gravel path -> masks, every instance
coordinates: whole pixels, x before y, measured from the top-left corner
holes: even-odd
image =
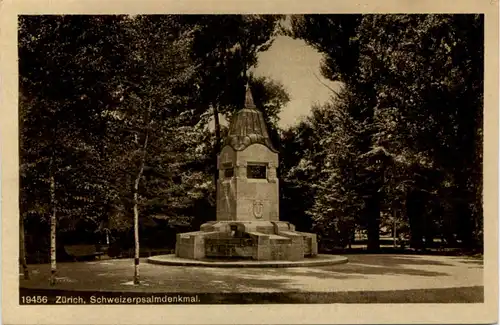
[[[58,263],[58,282],[53,289],[74,290],[153,292],[213,293],[264,292],[332,292],[400,290],[483,286],[483,263],[482,259],[464,257],[411,255],[345,255],[350,259],[347,264],[318,267],[272,268],[213,268],[153,265],[142,261],[140,267],[141,285],[135,287],[131,282],[133,274],[133,259],[113,259],[89,262],[65,263]],[[26,288],[48,288],[49,265],[30,265],[31,279],[26,281],[20,274],[20,286]]]

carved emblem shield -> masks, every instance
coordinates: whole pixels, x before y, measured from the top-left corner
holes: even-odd
[[[262,218],[263,214],[263,202],[259,200],[255,200],[253,203],[253,213],[255,217],[259,219]]]

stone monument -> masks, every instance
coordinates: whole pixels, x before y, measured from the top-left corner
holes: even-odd
[[[216,220],[203,224],[200,231],[178,234],[175,253],[177,257],[191,259],[220,258],[231,258],[261,260],[285,260],[294,261],[317,255],[317,240],[315,234],[298,232],[292,224],[279,220],[279,184],[276,172],[278,165],[278,153],[271,143],[262,113],[254,104],[251,92],[247,85],[244,108],[235,113],[230,124],[229,133],[224,142],[223,147],[218,157],[217,167],[219,172],[219,178],[217,182],[217,210]]]

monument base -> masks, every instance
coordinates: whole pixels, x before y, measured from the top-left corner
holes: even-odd
[[[313,257],[317,255],[317,240],[315,234],[295,231],[295,226],[287,222],[279,221],[212,221],[202,225],[200,231],[177,234],[175,256],[182,258],[198,260],[208,258],[233,259],[247,259],[261,261],[271,260],[294,261],[301,260],[307,257]]]
[[[279,268],[302,267],[314,267],[334,265],[343,264],[348,262],[347,258],[343,256],[318,254],[317,256],[303,259],[298,261],[285,261],[281,260],[277,261],[270,260],[266,261],[245,260],[230,260],[212,259],[208,258],[200,260],[188,259],[178,257],[173,254],[167,255],[160,255],[149,257],[147,260],[148,263],[153,264],[169,266],[211,267],[216,268]]]

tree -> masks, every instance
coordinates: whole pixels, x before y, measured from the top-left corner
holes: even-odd
[[[364,62],[368,73],[379,76],[376,83],[377,97],[377,112],[398,122],[395,127],[388,128],[389,124],[379,122],[377,140],[401,162],[405,162],[405,168],[401,168],[407,183],[412,185],[407,188],[407,209],[415,245],[420,246],[425,232],[433,224],[428,211],[416,208],[427,206],[426,202],[446,201],[453,209],[447,214],[455,216],[448,226],[457,225],[454,230],[467,248],[473,246],[473,236],[478,240],[480,236],[474,235],[474,219],[482,219],[481,213],[473,215],[472,210],[480,210],[482,205],[476,190],[481,190],[481,151],[482,133],[482,114],[483,18],[479,15],[402,15],[380,16],[366,16],[360,29],[367,46]],[[378,59],[377,66],[370,62],[374,56]],[[389,35],[381,30],[392,30]],[[424,69],[429,73],[421,73]]]
[[[197,78],[200,82],[200,91],[196,106],[205,111],[211,111],[215,126],[215,143],[212,154],[215,167],[216,156],[220,150],[222,136],[220,119],[219,115],[231,114],[234,110],[240,108],[243,104],[245,85],[248,81],[247,71],[257,63],[257,56],[259,52],[267,50],[271,45],[279,23],[283,16],[275,15],[188,15],[180,17],[183,22],[194,28],[194,41],[191,54],[193,61],[201,68],[197,70]],[[215,180],[218,174],[214,167],[212,171]]]
[[[85,211],[103,211],[106,203],[101,201],[100,185],[96,177],[92,177],[93,162],[99,158],[98,139],[103,132],[102,112],[107,105],[112,105],[115,101],[109,90],[113,87],[110,71],[120,64],[121,47],[117,31],[123,18],[119,16],[20,16],[19,23],[20,125],[21,215],[23,219],[29,216],[50,216],[51,267],[50,283],[55,284],[56,266],[56,225],[59,221],[72,223]],[[100,218],[98,213],[88,213],[90,219]],[[78,177],[83,174],[90,177]]]
[[[119,163],[110,163],[110,175],[115,175],[114,181],[118,181],[123,184],[118,186],[118,192],[115,197],[126,201],[122,210],[126,210],[127,206],[132,206],[135,250],[134,259],[134,283],[139,285],[139,259],[140,255],[139,232],[140,210],[144,210],[145,201],[142,184],[146,171],[162,174],[170,168],[165,155],[174,154],[170,151],[182,134],[176,130],[184,125],[197,124],[193,120],[193,111],[188,109],[189,97],[194,86],[191,82],[195,68],[187,55],[192,43],[191,31],[183,28],[177,21],[175,16],[136,16],[128,20],[127,37],[129,49],[127,65],[120,76],[119,86],[122,103],[106,113],[110,118],[110,132],[109,145],[114,155],[120,157]],[[164,166],[151,166],[150,162],[157,161],[158,157],[162,157]]]
[[[326,190],[322,195],[318,192],[316,212],[326,220],[339,220],[340,207],[334,208],[331,216],[321,213],[339,200],[353,206],[360,199],[359,223],[368,230],[368,248],[378,248],[379,225],[384,211],[404,208],[410,225],[412,246],[422,248],[424,238],[431,240],[437,231],[446,232],[452,242],[455,233],[468,248],[480,239],[481,231],[473,226],[481,223],[481,146],[476,145],[482,141],[482,111],[483,17],[478,15],[304,15],[293,17],[291,36],[302,38],[325,55],[321,71],[326,78],[343,83],[343,89],[335,104],[325,106],[323,110],[343,116],[335,122],[343,132],[329,142],[340,143],[340,147],[324,148],[331,155],[342,156],[343,148],[354,154],[348,160],[330,159],[333,168],[318,185]],[[326,144],[331,137],[323,131],[319,136]],[[352,173],[342,173],[352,167]]]
[[[352,191],[363,200],[362,208],[360,217],[368,235],[368,249],[373,250],[379,249],[380,197],[379,191],[380,183],[379,169],[371,169],[371,164],[379,162],[377,158],[371,158],[367,155],[371,150],[371,140],[374,130],[370,127],[375,105],[375,95],[373,87],[373,80],[363,77],[359,62],[363,49],[363,45],[359,40],[358,29],[363,18],[362,15],[301,15],[291,17],[291,36],[301,38],[325,55],[321,67],[321,72],[324,77],[333,81],[342,82],[344,89],[344,110],[351,126],[356,130],[356,136],[351,138],[350,148],[365,158],[365,163],[357,163],[356,173],[351,173],[352,176],[356,175],[356,179],[344,179],[347,183],[356,184]]]
[[[27,264],[26,257],[25,233],[24,224],[24,218],[20,218],[19,233],[19,243],[20,247],[19,258],[19,262],[23,270],[23,275],[25,280],[28,280],[30,277],[29,269]]]

